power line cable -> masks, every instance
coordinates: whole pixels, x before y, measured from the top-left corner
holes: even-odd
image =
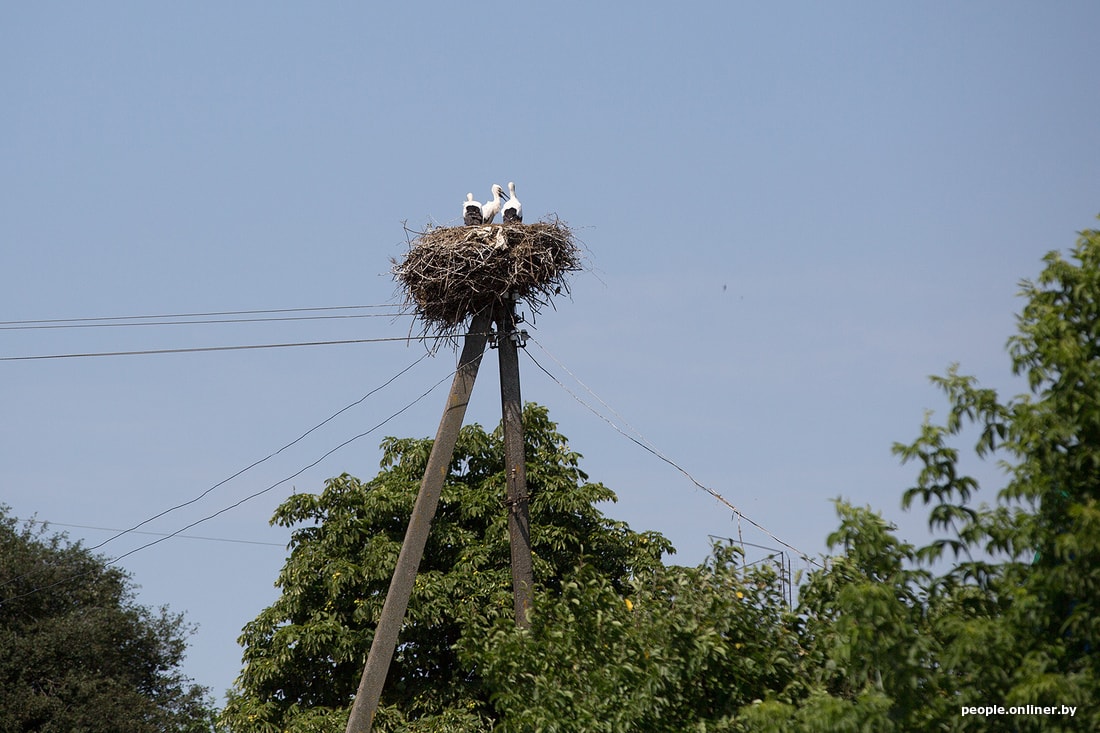
[[[388,317],[396,318],[416,315],[412,312],[401,311],[381,313],[272,317],[187,320],[142,320],[107,322],[60,322],[0,323],[0,331],[50,330],[163,326],[259,323],[354,319]]]
[[[553,381],[577,401],[606,422],[619,433],[645,450],[677,470],[696,486],[730,509],[735,515],[751,524],[771,539],[796,553],[805,560],[823,567],[807,554],[781,539],[742,512],[715,490],[704,485],[685,469],[661,452],[636,430],[631,428],[638,437],[629,434],[566,386],[544,367],[525,349],[528,358]],[[528,335],[528,340],[532,341],[545,353],[573,377],[571,372],[539,342]],[[618,415],[613,409],[581,381],[574,376],[577,381],[595,398]]]
[[[412,407],[453,376],[453,372],[436,383],[418,397],[370,429],[348,439],[331,449],[309,464],[281,480],[207,516],[195,521],[172,533],[122,554],[110,561],[111,565],[124,558],[160,543],[198,525],[210,520],[274,489],[299,476],[307,470],[316,466],[324,460],[346,446],[372,433]]]
[[[383,304],[311,307],[272,309],[263,309],[157,314],[147,314],[127,316],[92,317],[84,317],[61,319],[43,319],[0,321],[0,326],[15,325],[120,321],[151,319],[172,319],[269,314],[295,313],[382,308],[394,308],[394,303]]]
[[[178,534],[176,538],[219,542],[257,545],[284,548],[286,544],[251,540],[199,536]],[[21,520],[13,517],[17,521],[22,521],[28,524],[39,524],[45,527],[63,527],[112,532],[126,532],[115,528],[111,528],[77,524],[63,523],[34,519]],[[130,531],[135,534],[158,536],[167,536],[168,533],[162,533],[146,531]]]
[[[201,500],[215,490],[248,471],[276,456],[293,446],[343,413],[360,404],[373,395],[391,384],[425,359],[430,355],[426,353],[419,358],[401,370],[382,384],[369,391],[357,400],[345,406],[277,450],[241,469],[210,487],[192,499],[164,510],[155,515],[88,549],[95,550],[141,527],[174,511],[191,505]]]
[[[454,376],[456,369],[406,405],[370,429],[345,441],[294,473],[279,481],[249,495],[232,504],[187,525],[174,532],[165,535],[104,562],[103,566],[116,564],[123,559],[179,535],[196,526],[223,514],[257,497],[267,493],[295,478],[349,444],[372,433],[386,424],[418,403],[445,382]],[[84,577],[98,570],[95,569],[71,575],[44,586],[37,587],[15,596],[0,600],[0,606]]]
[[[334,413],[306,431],[283,447],[252,463],[215,484],[189,501],[167,508],[162,512],[156,514],[129,528],[123,530],[118,534],[104,540],[96,546],[89,548],[89,550],[96,550],[127,534],[168,514],[197,502],[225,484],[238,477],[245,472],[249,471],[262,463],[275,457],[288,448],[292,447],[312,433],[355,406],[363,403],[367,398],[384,389],[422,361],[431,356],[432,352],[426,351],[415,361],[406,366],[393,376],[364,395],[354,402],[339,409]],[[0,583],[0,588],[15,580],[20,578],[15,578],[4,583]],[[401,413],[397,413],[386,419],[392,419]],[[380,339],[384,340],[407,340],[405,339]],[[405,409],[416,403],[409,404]]]
[[[94,551],[130,533],[135,532],[144,526],[170,513],[194,504],[225,484],[290,448],[346,411],[360,404],[374,394],[383,389],[417,365],[429,356],[427,352],[383,383],[365,394],[357,400],[345,406],[277,450],[239,470],[226,478],[214,484],[193,498],[159,512],[89,548],[89,552]],[[1,588],[19,580],[27,575],[23,574],[0,584]]]
[[[0,357],[0,362],[7,362],[64,359],[170,354],[255,350],[297,347],[309,347],[327,345],[342,345],[410,341],[415,339],[408,337],[380,337],[379,338],[336,340],[284,343],[182,348],[103,352],[96,352]],[[420,339],[443,339],[449,337],[425,335],[415,338]]]

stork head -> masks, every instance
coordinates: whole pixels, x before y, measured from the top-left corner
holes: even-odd
[[[468,202],[472,202],[474,200],[472,191],[471,193],[470,191],[467,195],[466,199]]]
[[[494,198],[497,198],[505,195],[503,188],[498,184],[493,184],[492,191]]]
[[[508,185],[509,196],[513,198],[515,197],[515,182],[509,182]]]

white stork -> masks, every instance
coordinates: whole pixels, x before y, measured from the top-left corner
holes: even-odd
[[[508,186],[509,192],[508,197],[508,201],[503,210],[502,215],[502,219],[504,223],[522,223],[523,219],[522,212],[522,205],[515,195],[515,182],[509,182]]]
[[[463,210],[464,224],[467,226],[472,226],[481,225],[483,221],[482,212],[482,205],[474,200],[472,193],[468,193],[465,201]]]
[[[482,218],[485,225],[491,224],[501,209],[502,203],[503,188],[498,184],[493,184],[492,189],[493,200],[486,202],[481,208]]]

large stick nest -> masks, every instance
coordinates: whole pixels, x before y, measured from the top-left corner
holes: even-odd
[[[512,298],[526,303],[534,315],[551,302],[553,296],[568,292],[567,273],[581,270],[580,253],[571,230],[562,222],[555,220],[535,223],[431,228],[412,241],[408,252],[402,261],[393,260],[394,278],[405,288],[407,304],[412,305],[424,324],[423,336],[456,337],[468,316],[499,306],[508,308]]]

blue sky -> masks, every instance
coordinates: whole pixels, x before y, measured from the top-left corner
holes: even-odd
[[[1091,2],[761,3],[695,2],[649,6],[567,2],[537,7],[443,3],[288,5],[244,3],[7,4],[0,9],[0,274],[0,321],[395,303],[401,300],[388,269],[407,247],[403,225],[457,224],[466,191],[483,200],[492,184],[516,181],[528,220],[556,214],[577,230],[591,268],[572,280],[572,295],[528,325],[533,337],[666,454],[776,536],[810,554],[824,553],[838,495],[880,509],[912,541],[923,539],[924,516],[898,508],[915,469],[899,466],[889,446],[915,437],[925,410],[943,407],[927,378],[955,361],[986,384],[1016,393],[1003,345],[1014,326],[1019,279],[1036,275],[1047,250],[1068,248],[1100,211],[1100,100],[1095,93],[1100,7]],[[291,349],[0,362],[0,497],[16,516],[122,529],[189,499],[284,445],[383,382],[424,353],[416,343],[388,342]],[[382,436],[433,436],[446,393],[442,387],[391,422],[295,478],[186,533],[270,545],[174,538],[124,558],[146,604],[168,604],[198,624],[186,671],[220,695],[240,670],[236,635],[272,598],[288,531],[267,526],[274,507],[294,490],[315,491],[341,471],[367,478],[376,473]],[[523,398],[547,405],[589,472],[620,495],[608,514],[671,537],[684,564],[703,561],[710,535],[736,536],[731,512],[612,430],[523,357]],[[294,322],[0,331],[0,357],[405,336],[414,326],[406,317]],[[454,354],[445,350],[309,437],[198,501],[141,529],[169,533],[278,482],[408,404],[453,369]],[[468,417],[489,427],[500,418],[494,358],[483,368]],[[115,557],[156,537],[131,534],[102,549]],[[69,527],[71,537],[96,545],[110,533]],[[744,540],[774,547],[774,541],[742,522]],[[538,344],[530,355],[569,382]],[[977,466],[991,490],[997,471]]]

